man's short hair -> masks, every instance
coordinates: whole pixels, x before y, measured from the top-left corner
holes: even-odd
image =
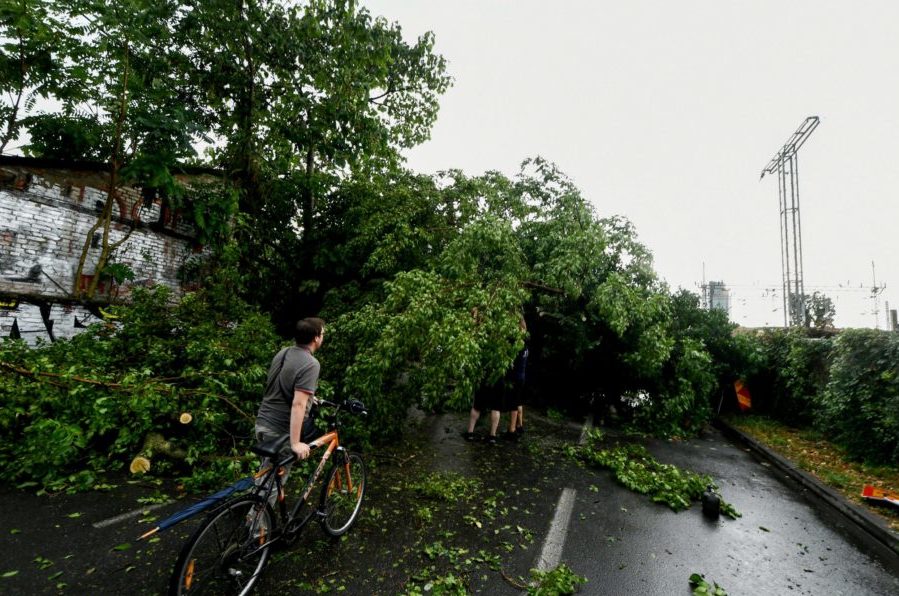
[[[324,327],[324,320],[314,317],[309,317],[299,320],[296,324],[294,336],[297,345],[307,345],[313,342],[315,338],[322,334]]]

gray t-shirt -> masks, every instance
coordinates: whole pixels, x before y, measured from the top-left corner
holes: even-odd
[[[295,389],[314,394],[317,387],[320,368],[320,364],[308,350],[301,347],[293,346],[280,350],[273,359],[268,372],[265,392],[257,416],[256,426],[287,434],[289,432],[290,414]],[[312,406],[311,398],[307,402],[306,413],[307,417]]]

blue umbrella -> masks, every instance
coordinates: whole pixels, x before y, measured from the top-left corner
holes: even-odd
[[[254,479],[251,477],[246,477],[238,481],[234,484],[182,510],[175,513],[163,520],[153,529],[142,535],[139,539],[144,539],[158,532],[169,528],[212,507],[237,492],[247,490],[254,486]]]

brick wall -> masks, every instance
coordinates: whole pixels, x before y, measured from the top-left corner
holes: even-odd
[[[51,337],[44,319],[52,321],[51,327],[54,337],[69,337],[97,319],[87,309],[70,301],[79,259],[86,239],[106,199],[108,174],[101,167],[37,167],[42,163],[21,158],[3,158],[0,162],[0,338],[9,336],[15,325],[22,337],[31,343]],[[158,198],[148,207],[142,197],[142,189],[126,187],[117,191],[110,241],[115,243],[134,225],[131,235],[114,254],[112,261],[129,265],[136,277],[118,287],[101,286],[102,296],[126,298],[133,287],[163,284],[180,293],[179,269],[195,251],[192,227],[161,208]],[[88,252],[80,284],[87,284],[94,273],[99,254],[101,229]],[[43,317],[35,295],[46,301]]]

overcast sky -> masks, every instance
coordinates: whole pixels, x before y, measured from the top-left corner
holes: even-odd
[[[409,167],[425,172],[458,167],[473,175],[493,168],[513,175],[524,157],[540,155],[554,162],[573,179],[601,215],[623,214],[635,224],[642,242],[653,251],[657,271],[674,288],[697,290],[702,277],[724,281],[732,290],[732,320],[750,326],[783,324],[777,178],[758,179],[761,170],[807,116],[818,115],[822,122],[799,153],[805,290],[820,290],[835,299],[838,326],[875,326],[872,260],[878,285],[887,285],[879,299],[879,326],[886,327],[885,301],[899,308],[899,201],[899,3],[895,1],[636,1],[362,0],[373,14],[401,23],[407,38],[431,30],[456,82],[443,98],[432,140],[408,152]]]

